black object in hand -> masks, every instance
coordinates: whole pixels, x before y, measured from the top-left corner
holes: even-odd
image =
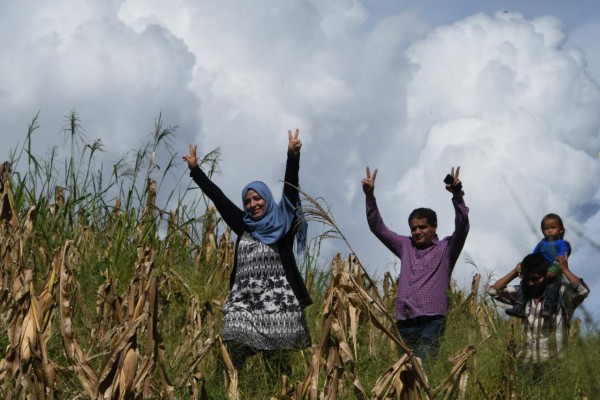
[[[454,178],[451,174],[447,174],[443,181],[446,184],[450,185],[454,182]]]

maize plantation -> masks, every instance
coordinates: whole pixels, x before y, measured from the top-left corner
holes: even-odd
[[[190,205],[170,192],[164,204],[174,204],[172,211],[158,204],[167,171],[173,167],[176,155],[164,163],[159,177],[155,153],[173,133],[158,121],[151,142],[137,152],[133,168],[117,162],[108,180],[94,170],[94,153],[102,150],[100,143],[85,144],[77,134],[79,121],[73,112],[65,134],[71,141],[71,157],[64,162],[64,172],[55,175],[57,155],[52,152],[43,163],[25,145],[21,157],[0,167],[0,345],[0,398],[49,399],[538,399],[600,399],[600,342],[597,327],[591,319],[574,321],[565,357],[549,365],[542,375],[522,370],[517,358],[520,337],[518,323],[504,318],[483,292],[487,283],[477,274],[469,290],[452,290],[448,326],[437,361],[424,367],[402,341],[394,325],[395,276],[387,272],[378,282],[372,279],[348,244],[347,255],[337,254],[326,264],[309,257],[304,269],[305,280],[315,303],[306,309],[313,347],[290,354],[291,372],[280,374],[270,360],[255,355],[238,374],[219,333],[234,255],[234,243],[229,230],[223,227],[215,210],[198,200]],[[327,234],[349,244],[324,206],[306,194],[307,216],[332,228]],[[219,154],[210,153],[203,161],[204,169],[215,171]],[[27,172],[14,172],[13,165],[26,160]],[[34,118],[26,139],[28,144],[37,126]],[[206,210],[202,216],[195,216],[194,209]]]

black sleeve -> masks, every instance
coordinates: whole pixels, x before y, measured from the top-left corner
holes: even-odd
[[[190,171],[190,175],[207,197],[212,201],[225,222],[238,236],[242,234],[245,228],[245,225],[243,221],[244,212],[238,207],[227,197],[224,194],[218,186],[214,184],[198,166],[197,166]]]
[[[296,155],[288,153],[286,164],[286,168],[284,180],[284,195],[291,201],[294,206],[298,206],[299,194],[297,188],[299,184],[299,162],[300,154]]]

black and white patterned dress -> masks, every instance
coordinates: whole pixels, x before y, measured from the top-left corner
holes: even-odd
[[[245,232],[239,242],[237,257],[237,269],[233,286],[223,309],[224,315],[222,336],[225,341],[245,345],[255,349],[265,350],[300,349],[310,346],[310,339],[303,311],[286,278],[280,257],[274,247],[262,243],[254,239],[249,233]]]

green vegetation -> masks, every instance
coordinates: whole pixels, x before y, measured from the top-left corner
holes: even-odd
[[[187,181],[187,171],[173,169],[178,156],[169,145],[174,129],[163,127],[160,117],[148,143],[107,170],[95,163],[96,154],[104,150],[100,141],[86,144],[76,113],[69,114],[65,130],[68,153],[64,162],[55,147],[42,157],[32,154],[32,138],[38,127],[35,117],[22,145],[0,169],[0,313],[0,398],[174,398],[313,399],[394,398],[401,392],[408,398],[428,398],[549,399],[600,398],[600,336],[593,322],[576,321],[564,358],[533,371],[520,366],[516,357],[520,339],[518,323],[502,317],[485,297],[477,275],[471,291],[452,291],[450,314],[438,361],[422,370],[418,361],[399,357],[399,340],[393,324],[395,279],[387,273],[380,282],[373,282],[355,256],[337,256],[326,266],[310,256],[303,272],[315,303],[306,310],[313,348],[269,358],[260,355],[250,358],[238,377],[228,366],[226,349],[220,341],[221,309],[226,297],[234,252],[231,236],[198,190],[188,194],[178,191],[179,183]],[[341,238],[347,252],[354,254],[326,208],[305,194],[308,216],[330,227],[326,235]],[[203,168],[212,174],[218,169],[219,151],[215,150],[202,160]],[[157,160],[157,154],[170,154],[165,160]],[[291,364],[289,376],[280,375]]]

